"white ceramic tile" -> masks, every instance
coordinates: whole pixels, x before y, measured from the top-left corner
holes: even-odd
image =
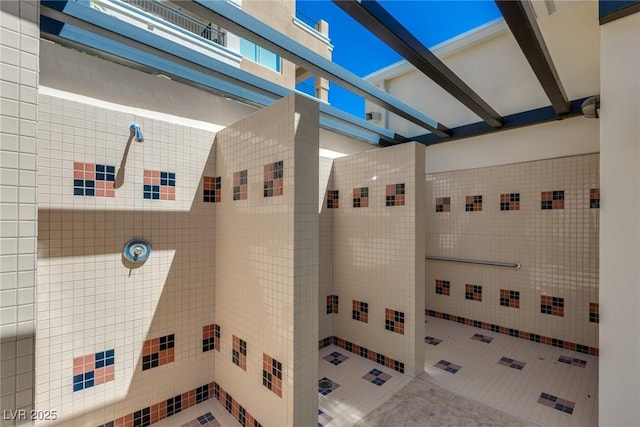
[[[443,340],[437,345],[425,344],[425,370],[433,382],[455,393],[528,421],[541,425],[574,426],[597,426],[597,418],[593,413],[597,412],[598,392],[597,376],[598,370],[598,358],[580,353],[504,335],[442,319],[427,317],[426,335]],[[573,412],[569,415],[536,402],[542,392],[576,403]],[[463,367],[455,374],[443,371],[435,366],[442,359]],[[571,366],[557,361],[561,355],[586,361],[586,367]],[[504,357],[526,363],[521,371],[497,363]],[[475,333],[494,338],[489,344],[470,339]]]

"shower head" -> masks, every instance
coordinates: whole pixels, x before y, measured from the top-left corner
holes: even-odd
[[[131,124],[129,128],[132,135],[135,135],[135,140],[138,142],[143,142],[144,138],[141,129],[137,124],[133,123],[134,124]]]

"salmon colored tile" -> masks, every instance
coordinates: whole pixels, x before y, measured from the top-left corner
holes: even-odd
[[[125,423],[124,417],[122,417],[115,420],[114,421],[114,427],[124,427]]]
[[[169,363],[173,362],[175,357],[174,352],[174,348],[170,348],[172,349],[168,349],[167,356],[167,363]]]
[[[161,420],[166,418],[167,416],[167,414],[166,401],[164,401],[159,403],[158,416],[159,419]]]
[[[152,354],[152,345],[151,340],[148,340],[144,342],[143,347],[143,353],[142,351],[143,356],[149,355]]]
[[[107,189],[105,192],[105,197],[109,197],[114,198],[115,196],[115,189]]]
[[[84,356],[80,356],[82,357],[77,357],[73,359],[73,362],[74,370],[77,368],[83,368],[84,366]]]
[[[91,355],[84,356],[84,364],[85,372],[93,370],[95,366],[95,355],[93,354]]]
[[[82,170],[74,170],[74,179],[84,179],[84,171]]]
[[[84,167],[85,172],[95,172],[95,164],[87,163],[86,164],[85,162]]]
[[[110,365],[104,368],[105,376],[105,382],[113,381],[115,378],[115,367],[114,365]]]

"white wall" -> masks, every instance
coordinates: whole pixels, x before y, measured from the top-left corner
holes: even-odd
[[[573,118],[479,136],[430,146],[426,150],[426,173],[432,173],[508,164],[599,152],[599,120],[576,117]]]
[[[601,189],[602,193],[600,247],[601,293],[600,300],[601,321],[600,326],[600,345],[601,349],[599,383],[600,390],[599,421],[601,427],[637,426],[640,422],[640,407],[638,397],[640,393],[640,336],[637,329],[640,324],[640,270],[638,261],[640,257],[640,143],[640,80],[637,73],[640,68],[640,12],[601,26],[601,44],[602,48],[601,69]]]
[[[190,86],[142,72],[42,40],[40,44],[41,58],[40,65],[41,77],[40,85],[68,92],[119,104],[221,125],[226,126],[256,111],[256,109]]]

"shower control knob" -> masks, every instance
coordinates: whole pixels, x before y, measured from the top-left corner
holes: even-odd
[[[145,240],[141,238],[135,238],[126,243],[124,248],[123,255],[125,259],[133,263],[142,263],[147,260],[151,252],[151,247],[150,243]]]

